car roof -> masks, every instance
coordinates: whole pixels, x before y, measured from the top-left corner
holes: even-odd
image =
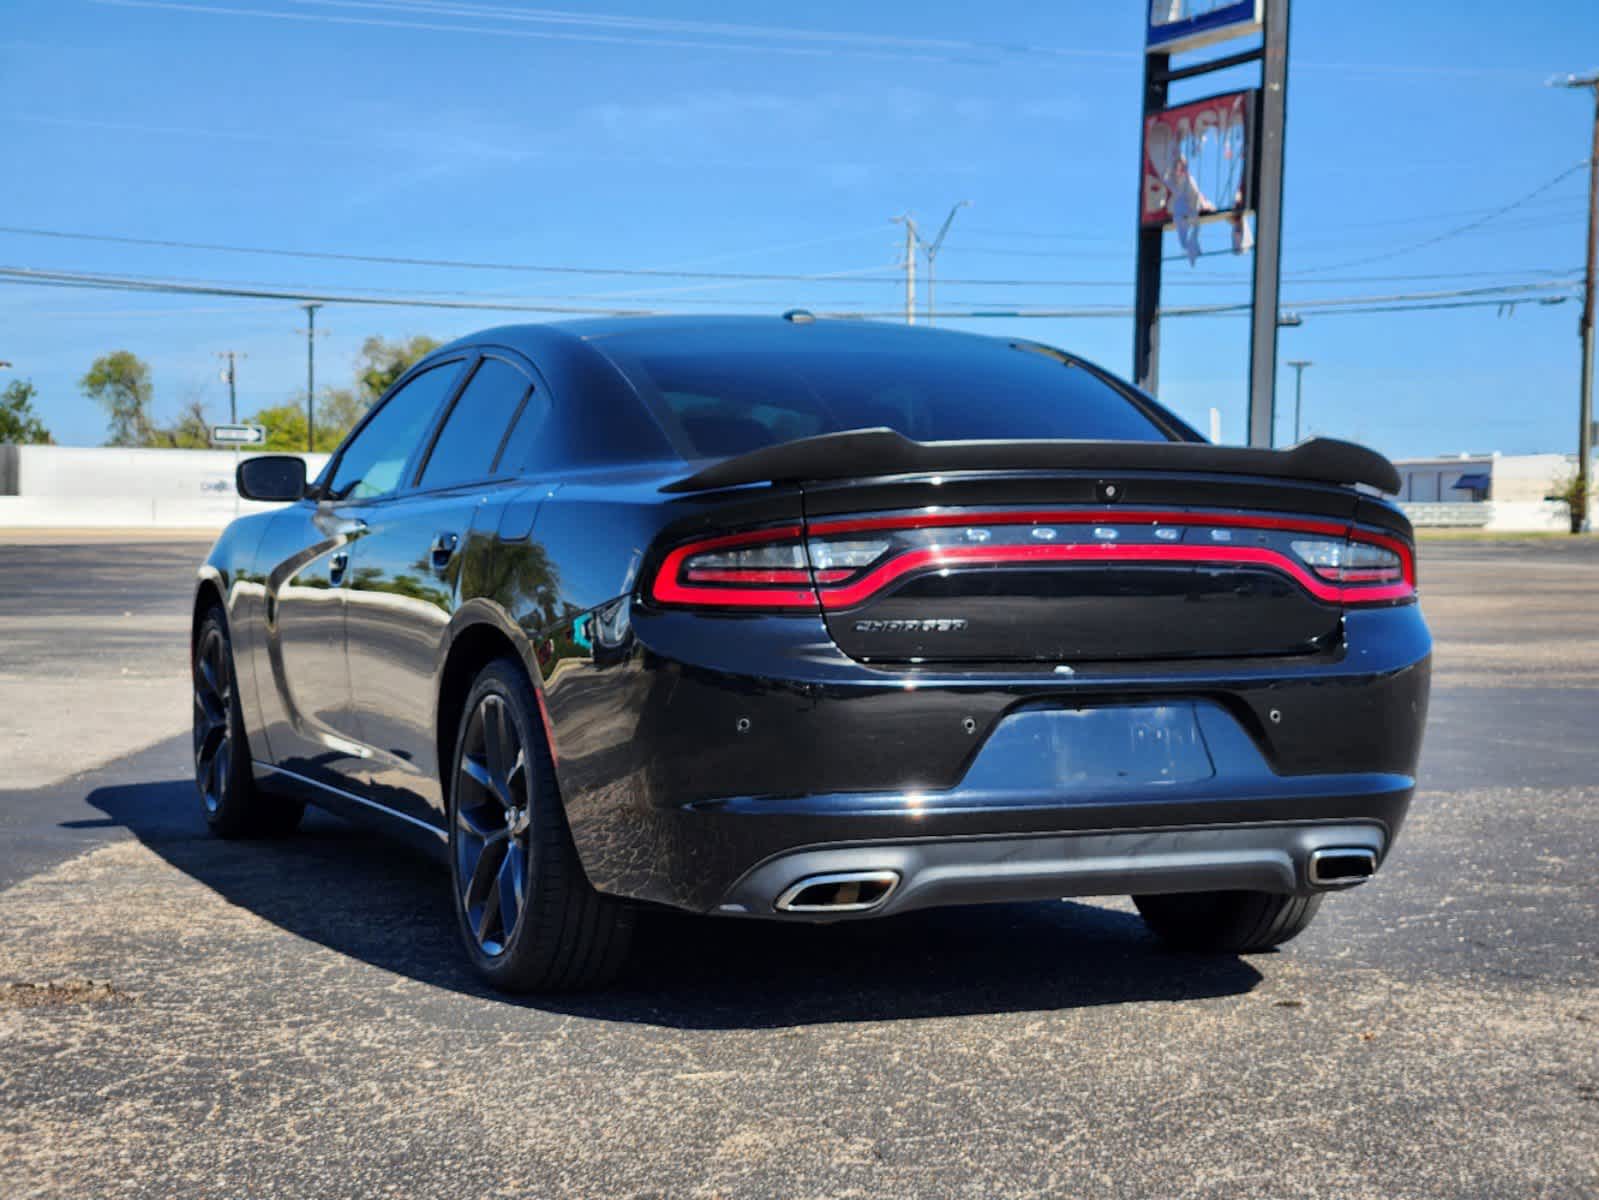
[[[520,351],[537,361],[541,355],[573,353],[582,343],[604,355],[609,341],[625,342],[638,335],[669,338],[685,349],[727,347],[731,342],[747,349],[781,349],[822,342],[833,348],[925,350],[933,340],[946,350],[964,343],[975,349],[1024,340],[1015,338],[1002,339],[959,331],[853,319],[817,319],[798,316],[659,316],[607,317],[500,326],[463,337],[444,349],[496,344]]]

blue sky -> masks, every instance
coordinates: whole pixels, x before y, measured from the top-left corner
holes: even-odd
[[[0,234],[0,266],[409,294],[538,298],[554,304],[771,312],[794,306],[894,311],[902,211],[935,228],[952,202],[967,200],[939,259],[941,308],[1131,303],[1143,3],[1100,0],[767,4],[624,0],[546,8],[503,0],[9,0],[0,49],[0,226],[268,248],[501,263],[840,275],[824,282],[645,279],[336,262]],[[1549,75],[1599,67],[1599,5],[1583,0],[1511,5],[1461,0],[1298,2],[1293,13],[1284,257],[1286,309],[1315,297],[1382,295],[1573,278],[1583,259],[1584,171],[1470,232],[1412,248],[1530,192],[1585,158],[1593,106],[1582,95],[1543,86]],[[1282,333],[1280,357],[1315,360],[1306,377],[1306,429],[1365,440],[1390,453],[1571,450],[1575,439],[1578,304],[1314,317]],[[238,349],[241,411],[286,400],[304,386],[303,314],[285,302],[0,285],[0,356],[40,387],[44,415],[61,442],[97,444],[105,422],[75,383],[97,354],[125,347],[151,362],[160,417],[195,396],[226,417],[216,351]],[[1217,406],[1227,441],[1243,437],[1248,323],[1225,315],[1164,322],[1161,397],[1202,429]],[[444,337],[512,319],[504,314],[332,305],[320,313],[319,384],[346,384],[363,337],[424,332]],[[1126,374],[1131,364],[1129,318],[955,321],[952,325],[1054,341]],[[1247,260],[1221,256],[1166,267],[1166,304],[1247,299]],[[1279,440],[1291,438],[1292,371],[1279,384]],[[1186,85],[1174,102],[1245,83],[1242,74]]]

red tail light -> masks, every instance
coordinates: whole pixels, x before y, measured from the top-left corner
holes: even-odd
[[[725,535],[688,543],[669,552],[654,578],[652,598],[664,604],[725,607],[817,609],[818,604],[805,554],[802,526],[789,526]]]
[[[1345,605],[1392,603],[1415,595],[1414,555],[1401,539],[1335,522],[1232,513],[1060,510],[940,511],[901,516],[838,519],[813,523],[807,532],[796,524],[709,538],[680,545],[667,554],[652,583],[651,597],[662,604],[776,610],[841,610],[860,605],[910,575],[956,567],[1060,564],[1241,566],[1267,568],[1288,576],[1320,601]]]

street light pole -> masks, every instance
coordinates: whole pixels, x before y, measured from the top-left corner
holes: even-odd
[[[1593,448],[1593,384],[1595,341],[1595,277],[1599,270],[1599,71],[1581,77],[1573,75],[1550,81],[1551,85],[1592,91],[1595,103],[1592,145],[1589,160],[1590,179],[1584,300],[1579,320],[1581,351],[1577,480],[1577,501],[1580,512],[1573,531],[1590,532],[1588,515],[1591,492],[1590,464]]]
[[[954,204],[934,240],[926,246],[925,251],[927,258],[928,325],[934,324],[936,315],[935,296],[935,260],[956,215],[960,209],[969,205],[969,201],[964,200]]]
[[[1298,443],[1300,439],[1302,399],[1302,382],[1304,369],[1314,364],[1311,360],[1287,360],[1286,365],[1293,367],[1296,371],[1295,402],[1294,415],[1294,443]]]

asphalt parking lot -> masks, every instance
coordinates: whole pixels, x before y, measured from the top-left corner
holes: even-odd
[[[227,845],[205,837],[188,777],[185,623],[196,544],[0,545],[0,866],[0,1196],[236,1196],[1595,1197],[1599,1188],[1599,642],[1599,542],[1428,543],[1421,552],[1424,607],[1437,637],[1435,688],[1419,796],[1403,838],[1379,880],[1327,903],[1312,930],[1279,952],[1240,960],[1164,952],[1122,901],[990,907],[821,929],[663,918],[650,921],[628,980],[604,996],[512,1002],[481,989],[456,954],[445,878],[404,850],[322,816],[281,842]]]

